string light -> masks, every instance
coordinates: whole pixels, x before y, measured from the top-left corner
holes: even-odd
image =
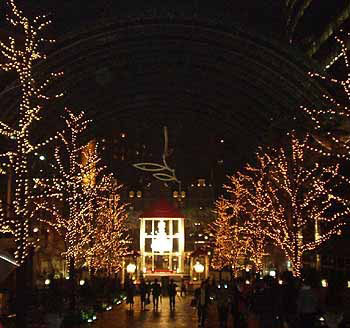
[[[289,133],[290,143],[283,148],[276,150],[271,150],[271,156],[266,154],[258,154],[257,159],[261,169],[264,167],[268,168],[268,179],[265,184],[265,202],[258,204],[250,203],[257,208],[264,205],[265,217],[263,217],[264,231],[283,251],[292,265],[294,275],[300,276],[302,264],[302,256],[307,251],[313,250],[336,234],[345,223],[342,219],[349,215],[348,202],[335,194],[335,189],[338,185],[336,181],[344,181],[339,172],[339,165],[329,166],[322,166],[317,163],[312,164],[306,160],[307,145],[309,138],[308,134],[304,139],[297,139],[295,132]],[[310,226],[320,225],[317,238],[305,238],[305,234]],[[267,167],[263,162],[268,160]]]
[[[34,78],[33,69],[34,62],[46,59],[46,55],[40,51],[44,42],[53,43],[55,40],[49,40],[42,37],[42,33],[51,22],[44,16],[37,16],[33,20],[26,17],[23,14],[17,7],[14,0],[8,0],[10,12],[6,18],[10,25],[15,29],[21,28],[24,36],[24,44],[18,42],[12,37],[8,37],[8,43],[0,41],[0,52],[3,58],[3,62],[0,67],[3,71],[7,72],[14,71],[18,77],[21,92],[21,96],[19,104],[18,119],[13,128],[4,122],[0,121],[0,134],[5,137],[10,139],[14,144],[14,149],[3,154],[2,157],[6,156],[8,158],[15,175],[15,190],[12,204],[13,208],[13,217],[11,218],[3,214],[0,217],[0,226],[1,231],[8,229],[13,233],[16,245],[15,258],[18,263],[23,263],[33,243],[30,237],[30,226],[29,222],[30,212],[30,204],[29,197],[30,193],[28,167],[29,156],[42,146],[47,144],[55,138],[51,138],[35,145],[31,145],[31,131],[34,123],[41,120],[40,114],[43,108],[42,100],[47,100],[51,98],[44,94],[45,91],[53,79],[62,75],[62,73],[52,73],[50,77],[42,83]],[[55,98],[61,96],[56,94]]]
[[[94,271],[103,270],[109,273],[115,273],[121,269],[122,257],[127,254],[128,237],[125,224],[127,219],[125,205],[121,204],[119,194],[121,186],[117,184],[112,175],[103,175],[105,168],[99,164],[101,160],[97,152],[98,144],[91,142],[86,147],[79,145],[79,137],[86,129],[90,121],[85,119],[84,111],[77,115],[66,109],[66,129],[59,134],[63,147],[57,146],[54,152],[56,177],[51,179],[35,179],[35,185],[38,195],[32,197],[36,206],[33,216],[55,229],[64,239],[66,247],[64,254],[68,260],[73,260],[75,264],[85,264]],[[65,155],[69,157],[66,165]],[[64,213],[64,209],[68,209],[68,213]]]
[[[89,158],[87,163],[81,163],[81,153],[87,150],[79,144],[79,137],[87,128],[89,121],[85,119],[85,113],[81,112],[77,115],[66,109],[66,114],[65,123],[67,128],[58,134],[63,146],[57,145],[54,150],[54,162],[52,166],[55,172],[55,178],[41,179],[39,178],[34,180],[34,190],[36,194],[30,197],[34,201],[35,209],[32,213],[31,217],[45,223],[53,228],[64,240],[66,247],[65,256],[70,259],[83,261],[84,252],[84,248],[89,245],[93,232],[93,223],[86,214],[90,211],[89,204],[89,195],[86,191],[88,190],[84,183],[88,171],[97,164],[96,158]]]
[[[227,266],[232,267],[235,276],[236,276],[240,268],[239,260],[246,254],[248,247],[248,241],[243,237],[244,229],[240,224],[238,218],[238,214],[241,208],[241,198],[245,192],[238,180],[231,180],[232,182],[236,182],[235,188],[234,199],[230,201],[222,197],[215,204],[215,211],[217,215],[217,218],[209,227],[210,232],[214,235],[214,248],[212,262],[211,264],[214,269],[221,270]]]
[[[338,101],[333,95],[324,94],[323,98],[326,104],[325,108],[317,108],[301,106],[301,110],[310,118],[315,132],[314,138],[321,147],[313,147],[309,146],[310,149],[319,154],[328,157],[333,155],[340,159],[350,159],[350,139],[347,135],[339,133],[341,127],[337,132],[334,128],[350,120],[350,109],[348,105]],[[326,69],[330,68],[334,64],[341,59],[343,59],[345,68],[346,75],[345,79],[338,79],[329,77],[316,73],[309,73],[310,77],[318,78],[326,82],[336,85],[339,89],[343,91],[348,103],[350,99],[350,67],[348,50],[345,41],[339,37],[335,37],[336,42],[340,45],[340,54],[333,59]],[[350,33],[347,33],[347,37],[349,37]],[[323,135],[321,137],[317,135],[317,134]]]

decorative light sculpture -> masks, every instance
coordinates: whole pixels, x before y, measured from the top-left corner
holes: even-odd
[[[164,221],[160,220],[158,224],[158,228],[159,230],[157,233],[155,238],[153,238],[151,246],[153,252],[160,252],[158,253],[170,252],[172,249],[172,239],[168,238],[165,229],[166,225]]]

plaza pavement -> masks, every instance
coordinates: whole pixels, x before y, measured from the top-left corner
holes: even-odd
[[[81,327],[84,328],[164,328],[185,328],[198,327],[197,314],[196,309],[190,306],[192,296],[184,297],[177,296],[176,301],[176,307],[175,311],[170,311],[169,306],[169,301],[168,297],[164,297],[160,303],[158,311],[153,311],[153,307],[152,303],[147,306],[147,311],[141,311],[140,306],[140,299],[137,295],[135,298],[134,310],[129,311],[129,305],[124,303],[118,306],[114,306],[113,310],[105,312],[98,316],[98,320],[91,324],[87,324]],[[209,317],[205,327],[211,328],[215,328],[219,327],[217,320],[216,310],[214,306],[212,306],[209,312]]]

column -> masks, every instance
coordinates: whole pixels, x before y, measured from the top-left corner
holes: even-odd
[[[171,240],[171,249],[169,253],[169,270],[173,271],[172,270],[173,268],[172,264],[173,252],[173,220],[171,219],[168,220],[169,228],[169,234],[168,236]]]
[[[184,220],[185,219],[182,218],[178,219],[179,233],[179,260],[178,258],[179,264],[179,272],[183,272],[184,270],[184,258],[185,240],[184,224]]]
[[[138,269],[141,270],[142,270],[142,273],[145,266],[145,239],[146,235],[145,226],[145,219],[143,218],[141,218],[140,227],[140,245],[141,259],[140,264],[141,268]]]
[[[206,280],[209,276],[209,256],[207,255],[205,255],[205,263],[204,265],[205,267],[204,276]]]

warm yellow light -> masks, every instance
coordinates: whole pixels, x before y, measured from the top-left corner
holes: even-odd
[[[127,271],[127,273],[131,274],[135,273],[136,269],[136,265],[133,263],[129,263],[126,269]]]
[[[46,279],[44,283],[46,284],[44,285],[50,285],[51,282],[50,279]]]
[[[194,266],[194,269],[196,273],[203,273],[204,271],[204,266],[205,265],[201,264],[198,260]]]

